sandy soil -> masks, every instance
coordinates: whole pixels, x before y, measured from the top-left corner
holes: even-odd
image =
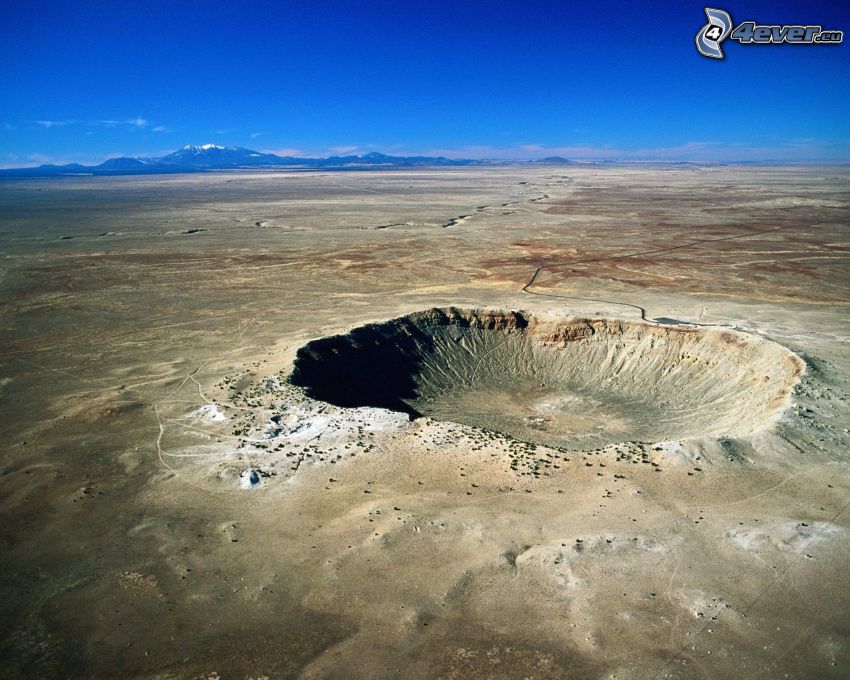
[[[574,167],[342,173],[253,173],[0,182],[2,316],[0,320],[0,510],[0,622],[0,675],[5,678],[845,678],[850,672],[850,480],[849,171],[833,167]],[[520,311],[542,318],[579,318],[639,331],[640,338],[582,349],[541,393],[530,379],[515,393],[501,371],[519,353],[491,338],[464,339],[484,395],[446,388],[436,367],[418,383],[433,385],[431,417],[413,419],[368,403],[326,404],[287,382],[299,350],[310,342],[436,307]],[[636,385],[626,395],[604,390],[604,356]],[[668,337],[683,322],[706,341],[685,352]],[[639,417],[651,404],[669,427],[652,428]],[[606,436],[583,447],[574,436],[601,426]],[[555,416],[562,441],[536,437]],[[652,381],[653,371],[666,361],[672,378]],[[795,356],[805,365],[800,375],[782,373]],[[719,340],[725,333],[748,349]]]

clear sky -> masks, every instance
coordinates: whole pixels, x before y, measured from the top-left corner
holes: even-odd
[[[369,152],[443,154],[456,157],[531,158],[555,154],[576,158],[727,160],[850,160],[850,42],[837,46],[747,46],[725,41],[725,61],[706,59],[695,51],[694,36],[705,22],[702,1],[638,2],[502,2],[403,0],[376,2],[306,0],[290,1],[0,0],[0,165],[7,167],[52,162],[96,162],[115,155],[158,155],[187,144],[217,143],[299,155]],[[730,12],[735,23],[748,19],[768,24],[821,24],[850,33],[850,4],[845,0],[790,2],[711,2]]]

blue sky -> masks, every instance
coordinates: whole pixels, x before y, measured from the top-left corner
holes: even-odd
[[[52,162],[96,162],[115,155],[157,155],[187,144],[214,143],[304,155],[369,152],[445,154],[456,157],[530,158],[556,154],[577,158],[708,160],[850,160],[850,46],[747,46],[725,41],[725,61],[708,60],[695,52],[694,36],[704,23],[703,2],[532,2],[323,1],[229,2],[0,0],[0,165],[7,167]],[[713,0],[738,22],[749,19],[768,24],[813,23],[850,32],[850,2],[728,2]]]

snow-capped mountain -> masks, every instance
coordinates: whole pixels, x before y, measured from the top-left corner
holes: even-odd
[[[285,156],[251,150],[246,148],[205,143],[201,145],[187,145],[162,157],[146,158],[121,157],[109,159],[98,165],[86,166],[78,164],[58,165],[43,165],[38,167],[0,170],[0,177],[38,177],[72,175],[116,175],[200,172],[228,169],[290,167],[294,168],[353,169],[479,165],[488,163],[484,161],[450,159],[442,157],[414,156],[392,156],[374,152],[361,155],[335,156],[324,158],[312,158]]]
[[[204,151],[215,150],[223,150],[226,148],[221,146],[210,143],[198,146],[188,145],[183,147],[182,151],[192,152],[198,154]],[[235,149],[237,147],[226,147],[231,149]]]
[[[158,164],[169,166],[177,166],[187,168],[221,168],[244,167],[263,165],[278,165],[281,158],[273,154],[266,154],[243,148],[231,146],[225,147],[212,144],[204,144],[199,146],[193,145],[188,145],[172,153],[157,159]]]

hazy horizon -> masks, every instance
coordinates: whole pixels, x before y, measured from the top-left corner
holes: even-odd
[[[744,154],[723,155],[722,149],[717,149],[710,156],[694,157],[670,148],[667,155],[652,155],[643,150],[632,151],[612,149],[601,149],[595,154],[592,149],[569,147],[543,148],[524,153],[525,149],[509,150],[496,150],[476,149],[467,150],[437,149],[422,151],[393,150],[388,152],[378,148],[343,150],[329,149],[323,152],[308,153],[293,149],[267,149],[236,145],[221,148],[238,148],[289,157],[309,159],[324,158],[335,156],[363,156],[373,152],[395,157],[406,157],[419,156],[498,163],[534,162],[550,158],[562,158],[566,160],[583,163],[611,162],[616,163],[673,163],[716,164],[745,162],[779,164],[843,165],[850,162],[850,158],[804,158],[784,157],[780,154],[773,157],[754,157]],[[187,147],[199,146],[203,144],[188,144],[177,148],[149,153],[116,153],[84,159],[44,159],[23,164],[7,163],[0,164],[0,169],[22,169],[53,165],[79,164],[90,167],[115,158],[135,158],[156,159]]]

